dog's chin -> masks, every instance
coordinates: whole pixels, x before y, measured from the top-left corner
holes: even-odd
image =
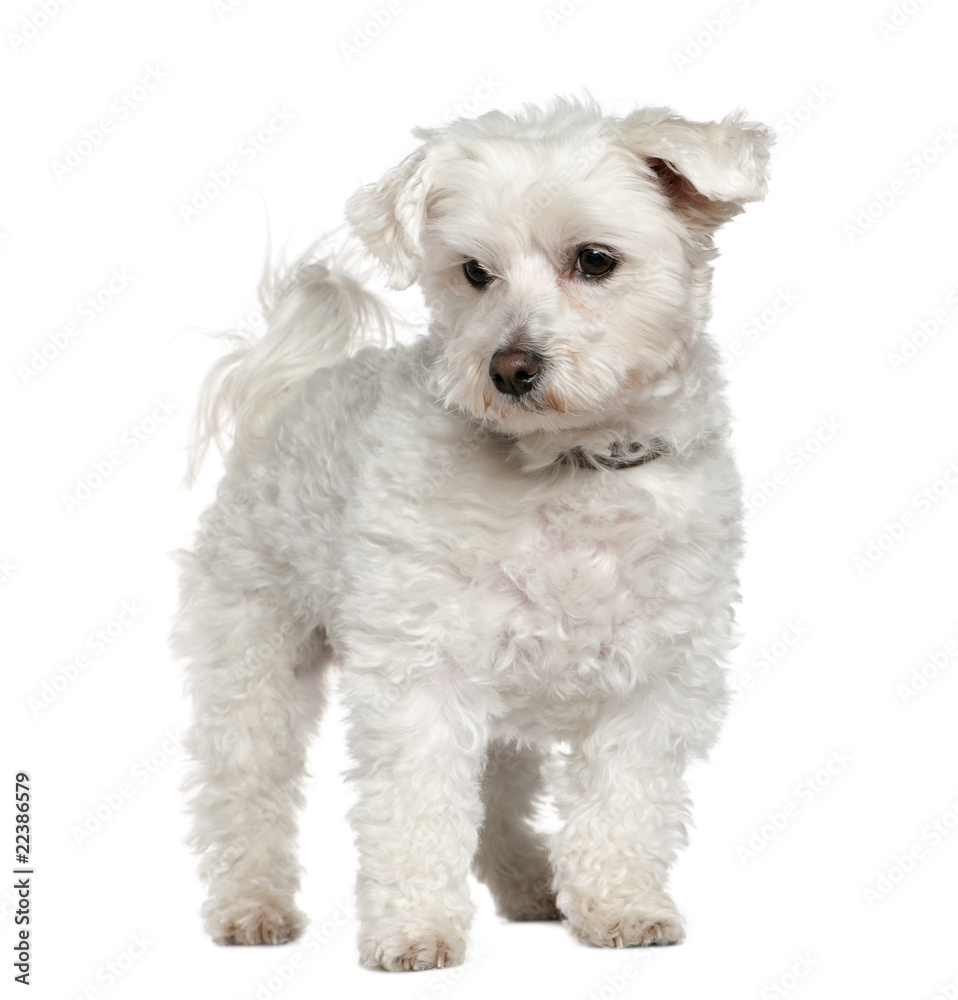
[[[471,400],[466,409],[484,426],[507,436],[517,438],[529,435],[566,432],[594,426],[596,422],[608,417],[611,408],[596,410],[581,405],[563,397],[558,390],[546,387],[520,397],[501,394],[494,389],[483,394],[482,404],[478,406]]]

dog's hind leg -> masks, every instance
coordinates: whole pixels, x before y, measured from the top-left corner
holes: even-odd
[[[518,748],[515,742],[495,741],[490,746],[482,780],[484,818],[479,837],[479,845],[474,861],[475,874],[490,890],[500,915],[510,920],[548,920],[558,918],[547,838],[533,828],[531,822],[536,800],[542,789],[541,752],[529,747]]]
[[[327,652],[321,633],[291,624],[257,595],[228,592],[209,575],[189,565],[184,575],[183,608],[174,641],[175,649],[190,659],[188,681],[195,716],[187,743],[193,767],[187,782],[193,819],[191,844],[202,857],[199,870],[209,889],[202,915],[208,932],[220,944],[279,944],[298,936],[304,920],[294,904],[301,871],[295,852],[297,829],[296,810],[300,807],[307,749],[324,701]]]

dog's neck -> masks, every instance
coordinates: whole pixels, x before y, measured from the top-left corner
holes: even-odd
[[[729,416],[723,393],[724,383],[715,347],[707,338],[697,338],[683,362],[683,369],[666,372],[647,383],[605,420],[584,428],[529,435],[514,440],[514,454],[526,472],[565,467],[602,472],[617,473],[673,458],[687,460],[712,441],[727,436]],[[690,370],[695,372],[696,378],[688,378]]]
[[[574,447],[568,451],[560,453],[555,464],[570,465],[577,468],[610,471],[630,469],[644,465],[664,455],[669,454],[672,450],[668,442],[660,438],[652,438],[646,442],[632,441],[625,443],[613,441],[606,452],[589,451],[579,446]]]

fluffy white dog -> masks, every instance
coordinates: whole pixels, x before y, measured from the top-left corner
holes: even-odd
[[[665,885],[689,816],[683,769],[713,745],[727,703],[721,662],[731,648],[740,546],[740,483],[728,446],[728,415],[716,350],[706,335],[714,230],[765,193],[770,132],[740,115],[700,125],[658,108],[607,118],[591,103],[560,100],[548,108],[491,114],[416,133],[422,145],[380,181],[354,194],[346,210],[353,229],[399,289],[418,281],[431,317],[428,333],[408,345],[356,350],[389,320],[382,302],[329,260],[305,259],[263,289],[270,331],[225,359],[210,376],[199,444],[232,428],[226,475],[185,564],[175,647],[187,660],[196,721],[191,734],[194,841],[209,888],[205,925],[220,943],[282,943],[298,934],[296,824],[306,754],[334,663],[340,664],[358,801],[351,814],[361,861],[358,889],[361,962],[393,971],[462,962],[472,908],[467,877],[471,865],[505,917],[522,920],[564,917],[580,940],[599,947],[668,944],[682,940],[682,921]],[[531,824],[535,800],[548,787],[563,821],[551,840]]]

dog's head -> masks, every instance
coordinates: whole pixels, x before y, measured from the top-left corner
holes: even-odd
[[[689,123],[665,109],[642,109],[623,119],[604,117],[592,104],[560,101],[547,110],[532,109],[515,116],[494,112],[435,130],[418,130],[423,145],[379,182],[357,191],[348,204],[348,219],[368,248],[388,269],[393,288],[419,281],[442,343],[434,375],[445,400],[509,435],[592,426],[638,397],[659,376],[679,367],[707,318],[712,232],[749,202],[764,197],[770,132],[736,114],[716,123]]]

